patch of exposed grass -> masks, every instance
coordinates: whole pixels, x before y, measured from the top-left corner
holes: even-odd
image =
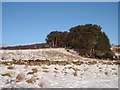
[[[50,71],[46,70],[43,70],[43,72],[48,73]]]
[[[9,69],[14,69],[14,66],[10,65],[6,68]]]
[[[34,74],[34,72],[32,71],[30,72],[26,73],[28,74]]]
[[[73,74],[74,76],[78,76],[77,72],[76,70]]]
[[[22,74],[18,74],[16,77],[16,82],[20,82],[20,81],[24,80],[24,76]]]
[[[29,83],[33,84],[34,82],[33,83],[33,78],[31,78],[25,81],[28,83]]]
[[[32,71],[31,71],[26,74],[33,74],[38,72],[39,71],[35,68],[33,68]]]
[[[116,70],[116,68],[111,68],[112,70]]]
[[[72,63],[76,65],[80,65],[84,63],[83,61],[73,61]]]
[[[6,74],[1,74],[1,76],[6,76],[11,77],[11,74],[9,73],[4,73]]]
[[[92,65],[97,64],[97,61],[88,61],[87,63],[88,65]]]
[[[103,64],[110,65],[114,65],[116,63],[109,61],[105,62],[107,61],[101,61],[102,66]]]
[[[34,68],[31,70],[35,73],[37,73],[39,71],[35,68]]]
[[[83,64],[92,65],[99,63],[104,64],[111,65],[115,64],[115,63],[111,61],[106,61],[108,62],[104,61],[98,61],[100,62],[96,61],[85,61],[87,62],[81,61],[69,61],[71,62],[67,61],[56,61],[52,60],[54,61],[48,60],[42,60],[36,59],[38,60],[16,60],[5,62],[1,62],[2,64],[9,65],[15,64],[20,65],[31,65],[29,66],[34,65],[32,66],[36,65],[40,65],[38,66],[45,65],[49,65],[47,66],[52,65],[57,65],[55,64],[59,65],[63,65],[64,66],[68,64],[72,64],[79,65]]]

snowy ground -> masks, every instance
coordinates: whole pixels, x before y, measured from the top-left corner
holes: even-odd
[[[113,63],[113,61],[99,61],[94,59],[83,58],[77,55],[74,51],[70,50],[69,52],[63,48],[61,49],[49,49],[29,50],[14,50],[0,51],[1,58],[0,61],[0,88],[7,88],[11,87],[22,88],[118,88],[118,66]],[[9,63],[10,61],[19,60],[37,60],[35,59],[44,60],[49,60],[54,61],[52,60],[59,61],[77,61],[88,62],[90,61],[92,63],[84,63],[80,65],[77,65],[72,63],[64,65],[53,64],[49,65],[30,65],[24,64],[26,65],[13,64]],[[3,62],[8,62],[8,64],[4,64]],[[96,63],[93,62],[95,61]]]
[[[81,57],[77,55],[77,53],[75,51],[71,50],[67,51],[66,49],[62,48],[46,48],[48,49],[44,48],[46,49],[40,49],[26,50],[0,50],[1,59],[5,61],[5,60],[9,61],[7,60],[14,60],[12,59],[19,60],[37,60],[35,59],[44,60],[48,59],[51,60],[58,60],[56,61],[60,60],[64,61],[65,60],[80,60]]]

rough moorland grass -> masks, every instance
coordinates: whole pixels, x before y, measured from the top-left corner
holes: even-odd
[[[105,62],[107,61],[88,61],[90,60],[83,62],[85,61],[70,61],[72,62],[66,61],[58,61],[44,60],[12,60],[14,61],[2,62],[2,64],[9,65],[15,64],[20,65],[28,65],[32,66],[37,65],[41,66],[42,65],[49,65],[47,66],[52,65],[63,65],[64,66],[69,64],[82,65],[82,64],[93,65],[99,63],[104,64],[111,65],[115,64],[115,62],[109,61]]]
[[[19,73],[16,77],[16,82],[20,82],[20,81],[24,80],[24,75],[20,74]]]
[[[47,70],[43,70],[43,72],[48,73],[46,72],[50,72]]]
[[[28,72],[27,74],[34,74],[34,72],[30,71],[32,72]]]
[[[33,74],[38,72],[39,71],[35,68],[33,68],[32,71],[31,71],[26,74]]]
[[[34,82],[33,77],[31,77],[31,78],[26,80],[27,83],[29,83],[33,84]]]
[[[37,73],[39,71],[35,68],[34,68],[31,70],[35,73]]]
[[[11,74],[9,73],[3,73],[5,74],[1,74],[1,76],[6,76],[11,77]]]
[[[74,77],[75,76],[78,76],[77,71],[73,72]]]
[[[14,66],[10,65],[6,68],[9,69],[14,69]]]

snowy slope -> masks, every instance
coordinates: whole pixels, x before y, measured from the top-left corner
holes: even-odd
[[[70,49],[68,53],[67,50],[63,48],[46,48],[48,49],[43,49],[29,50],[2,50],[0,51],[0,55],[2,55],[1,60],[14,60],[12,59],[19,60],[37,60],[35,59],[44,60],[48,59],[51,60],[63,60],[61,61],[68,60],[74,60],[72,59],[77,60],[79,60],[81,57],[77,55],[77,53],[75,51],[71,50]]]
[[[11,87],[24,88],[118,88],[118,66],[110,61],[105,60],[103,61],[98,60],[94,59],[84,58],[78,55],[77,54],[77,53],[72,50],[67,51],[63,48],[51,48],[47,49],[27,50],[0,50],[0,56],[1,54],[0,63],[0,88],[7,88]],[[44,60],[59,61],[81,61],[86,62],[91,61],[91,64],[87,63],[84,63],[80,65],[77,65],[72,63],[64,65],[53,65],[55,64],[47,65],[26,65],[28,64],[18,65],[9,63],[10,61],[15,60],[36,60],[36,59],[40,60]],[[7,66],[3,63],[1,62],[8,62]],[[96,62],[96,63],[93,62],[97,61]]]

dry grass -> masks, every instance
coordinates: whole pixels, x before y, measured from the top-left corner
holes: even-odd
[[[111,70],[116,70],[116,68],[111,68]]]
[[[103,65],[103,64],[110,65],[114,65],[115,63],[116,62],[106,61],[108,62],[104,61],[99,62]]]
[[[34,68],[31,70],[35,73],[37,73],[39,71],[35,68]]]
[[[43,72],[48,73],[50,71],[46,70],[43,70]]]
[[[84,63],[83,61],[73,61],[72,63],[76,65],[80,65]]]
[[[76,70],[73,74],[74,76],[78,76],[77,72]]]
[[[35,68],[33,68],[32,71],[27,73],[28,74],[33,74],[38,72],[39,71]]]
[[[34,82],[32,77],[29,79],[25,81],[28,83],[29,83],[33,84]]]
[[[54,73],[60,73],[58,71],[54,71]]]
[[[97,61],[88,61],[87,63],[88,65],[92,65],[97,64]]]
[[[85,61],[87,62],[81,61],[70,61],[72,62],[66,61],[56,61],[46,60],[42,60],[36,59],[38,60],[16,60],[5,62],[1,62],[2,64],[9,65],[15,64],[20,65],[31,65],[29,66],[34,65],[32,66],[36,65],[40,65],[38,66],[45,65],[49,65],[47,66],[52,65],[57,65],[55,64],[59,65],[63,65],[64,66],[68,64],[72,64],[79,65],[83,64],[92,65],[99,63],[108,65],[112,65],[115,64],[115,63],[111,61],[106,61],[108,62],[104,61],[98,61],[100,62],[96,61]]]
[[[74,72],[73,74],[74,76],[78,76],[77,72],[81,70],[77,68],[73,68]]]
[[[20,81],[24,80],[24,76],[22,74],[18,74],[16,77],[16,82],[20,82]]]
[[[11,77],[11,74],[9,73],[4,73],[6,74],[1,74],[1,76],[6,76]]]
[[[10,65],[6,68],[9,69],[14,69],[15,67],[11,65]]]
[[[26,74],[34,74],[34,72],[29,72]]]
[[[0,63],[1,64],[2,64],[1,60]]]
[[[29,66],[34,65],[40,65],[38,66],[45,65],[49,65],[47,66],[52,65],[57,65],[55,64],[60,65],[66,66],[64,65],[70,64],[69,61],[57,61],[43,60],[12,60],[14,61],[2,62],[2,64],[9,65],[15,64],[20,65],[31,65]],[[72,61],[70,62],[76,65],[80,65],[84,63],[85,62],[79,61]]]

